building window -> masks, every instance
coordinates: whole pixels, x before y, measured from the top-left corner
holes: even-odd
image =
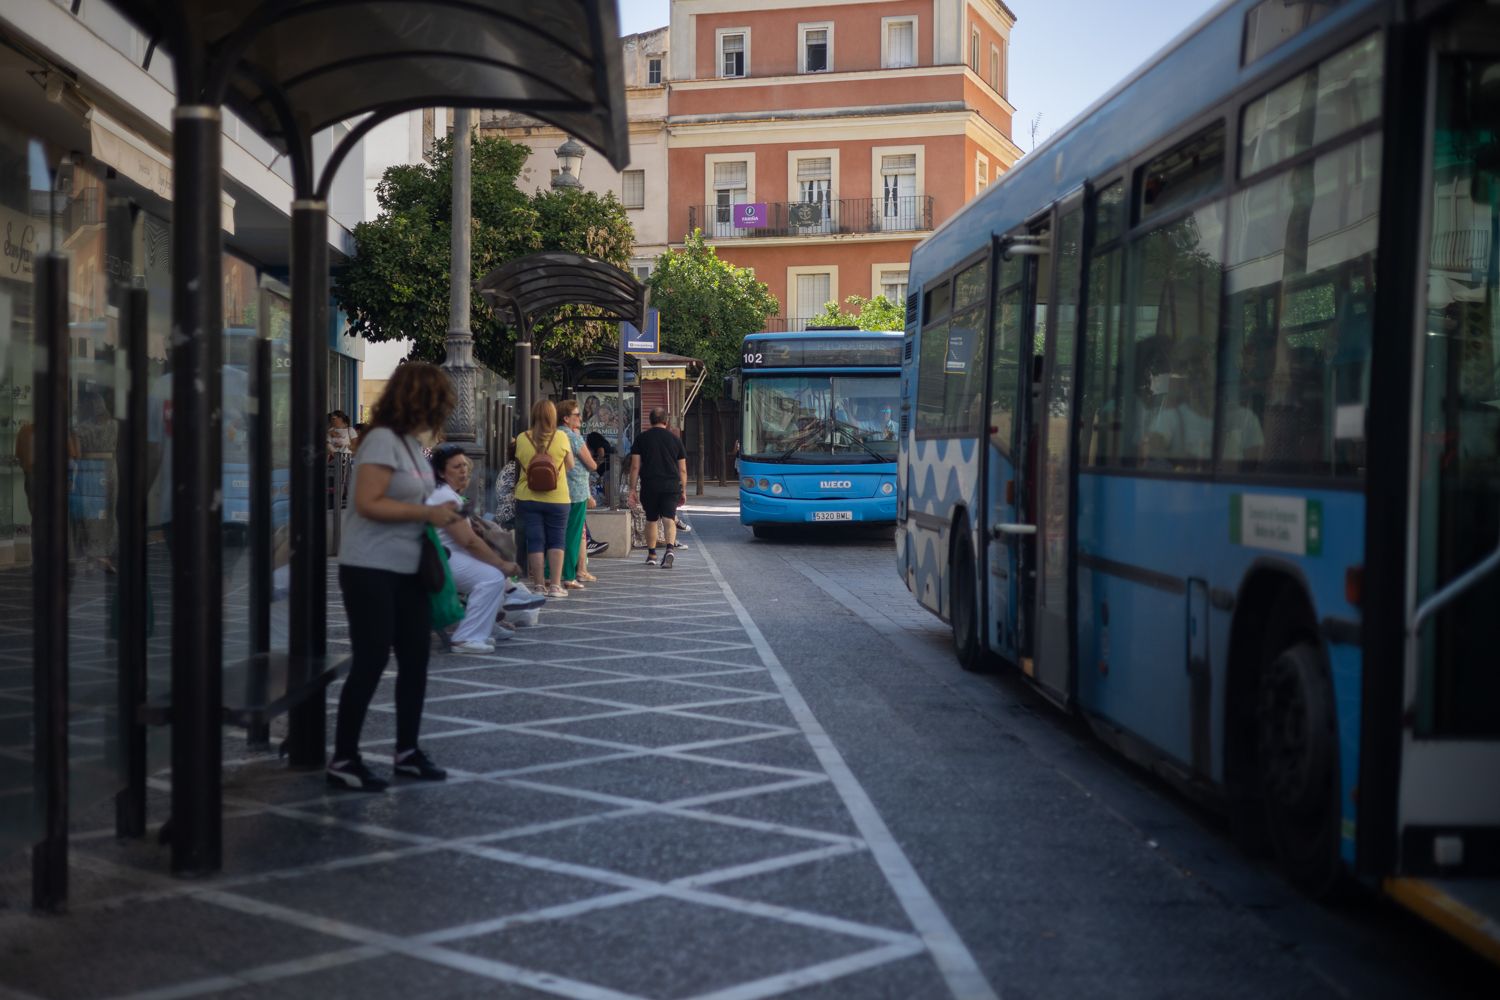
[[[999,83],[1000,75],[1000,55],[998,46],[992,45],[990,49],[990,71],[989,82],[991,89],[997,93],[1001,92]]]
[[[832,56],[833,28],[831,23],[799,25],[800,44],[799,49],[800,71],[804,73],[825,72],[832,69]]]
[[[917,221],[919,214],[916,187],[916,155],[912,153],[881,156],[882,198],[882,228],[886,230],[909,230],[918,228]]]
[[[662,84],[662,58],[650,58],[648,61],[648,85],[654,86]]]
[[[998,48],[999,58],[999,69],[997,75],[997,91],[1002,97],[1005,96],[1008,90],[1007,80],[1006,49],[1006,41],[1002,39]]]
[[[907,293],[908,283],[908,270],[881,270],[879,274],[878,293],[892,303],[898,305],[903,305]]]
[[[979,27],[971,27],[971,40],[969,58],[969,67],[977,74],[980,67],[980,58],[981,36]]]
[[[626,209],[644,209],[644,170],[625,170],[622,176],[622,201]]]
[[[976,194],[986,188],[989,182],[988,163],[987,159],[982,156],[976,157],[975,170],[975,178]]]
[[[747,202],[748,166],[746,161],[717,162],[713,165],[714,175],[713,181],[715,202],[714,236],[731,236],[735,234],[733,206]]]
[[[553,182],[557,180],[561,173],[560,169],[554,168],[549,170],[549,180]]]
[[[798,159],[796,176],[799,199],[802,204],[814,206],[813,210],[799,219],[798,226],[802,231],[825,230],[830,226],[832,202],[832,159],[826,156]]]
[[[814,317],[822,313],[824,306],[833,299],[831,272],[797,273],[795,289],[796,300],[795,305],[797,318],[806,319]]]
[[[917,66],[916,45],[917,24],[915,18],[892,18],[884,19],[883,52],[883,66],[887,68],[904,68]]]
[[[720,35],[719,44],[722,77],[743,77],[747,75],[748,53],[748,33],[742,32],[727,32]]]
[[[631,260],[630,267],[634,276],[639,282],[644,283],[648,280],[654,268],[653,261]]]

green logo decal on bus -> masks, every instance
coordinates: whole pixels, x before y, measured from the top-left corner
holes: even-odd
[[[1323,517],[1321,501],[1303,498],[1276,495],[1232,494],[1230,500],[1230,541],[1235,544],[1298,555],[1321,556],[1323,544]]]

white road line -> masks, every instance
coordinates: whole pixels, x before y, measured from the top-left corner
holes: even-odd
[[[787,704],[815,752],[892,889],[924,942],[954,996],[966,1000],[998,1000],[998,995],[900,847],[874,805],[798,691],[773,649],[729,584],[705,545],[699,545],[699,553],[744,627]],[[741,1000],[738,993],[720,1000]],[[771,994],[743,994],[744,998]]]

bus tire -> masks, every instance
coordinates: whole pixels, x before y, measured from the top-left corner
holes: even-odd
[[[760,524],[752,525],[752,532],[754,537],[758,539],[769,539],[774,537],[774,530],[771,525]]]
[[[962,669],[969,672],[985,672],[989,665],[981,639],[979,624],[979,612],[975,574],[975,558],[966,528],[960,524],[950,564],[949,583],[949,606],[955,655]]]
[[[1343,873],[1339,853],[1338,743],[1331,681],[1316,644],[1299,640],[1270,658],[1260,670],[1256,705],[1257,777],[1269,835],[1280,865],[1292,882],[1315,898],[1332,895]]]

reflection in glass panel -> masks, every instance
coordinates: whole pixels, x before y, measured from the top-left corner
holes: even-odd
[[[31,536],[35,458],[33,327],[34,258],[47,247],[50,230],[49,174],[40,146],[0,125],[0,232],[6,233],[12,249],[0,265],[0,597],[6,612],[0,619],[0,861],[36,841],[45,804],[43,789],[34,784],[34,713],[32,675],[33,602]]]
[[[1500,65],[1494,58],[1446,56],[1438,62],[1435,125],[1431,171],[1432,246],[1426,276],[1427,335],[1420,346],[1422,374],[1418,523],[1417,599],[1425,599],[1487,556],[1500,540],[1500,254],[1496,239],[1500,232],[1500,103],[1494,96]],[[1417,732],[1448,737],[1494,737],[1499,735],[1500,671],[1495,670],[1495,649],[1500,646],[1500,577],[1491,574],[1440,612],[1421,634]]]
[[[1034,417],[1044,434],[1044,457],[1041,473],[1039,515],[1044,519],[1038,549],[1040,576],[1039,599],[1041,604],[1061,612],[1067,601],[1067,545],[1070,516],[1069,473],[1071,462],[1071,399],[1077,337],[1077,310],[1081,287],[1082,210],[1080,206],[1060,215],[1056,241],[1057,293],[1051,309],[1053,327],[1049,372],[1041,412]]]
[[[744,457],[797,462],[873,463],[894,461],[898,444],[898,427],[894,414],[899,410],[899,375],[839,376],[812,375],[752,376],[745,383]]]
[[[1249,103],[1242,112],[1240,141],[1241,149],[1240,176],[1245,178],[1374,119],[1380,112],[1383,57],[1383,35],[1376,33]]]
[[[1137,456],[1139,442],[1127,441],[1123,433],[1124,392],[1142,395],[1149,393],[1149,375],[1142,382],[1143,371],[1137,371],[1133,386],[1122,377],[1122,329],[1121,318],[1124,302],[1122,273],[1123,251],[1117,248],[1099,255],[1090,262],[1085,335],[1084,382],[1080,402],[1080,466],[1099,466],[1119,463],[1122,455]]]
[[[1225,281],[1227,334],[1219,434],[1221,467],[1240,472],[1274,472],[1304,475],[1356,475],[1364,470],[1365,420],[1378,225],[1380,136],[1361,139],[1246,190],[1232,198]]]
[[[1139,187],[1139,222],[1175,207],[1187,205],[1210,193],[1222,183],[1225,152],[1225,126],[1221,120],[1170,150],[1158,156],[1138,171]]]
[[[1130,283],[1130,357],[1121,368],[1126,385],[1144,385],[1145,393],[1125,395],[1122,435],[1141,444],[1141,461],[1150,467],[1188,470],[1206,467],[1211,457],[1214,410],[1214,364],[1218,322],[1223,228],[1221,203],[1205,207],[1134,242],[1128,250],[1128,279]]]
[[[248,604],[250,561],[247,557],[250,531],[251,492],[252,420],[259,406],[254,381],[256,342],[260,337],[258,279],[253,265],[227,253],[223,257],[224,365],[221,372],[222,524],[222,599],[225,612],[223,634],[223,662],[227,668],[245,659],[250,651]]]
[[[919,433],[940,433],[943,423],[945,380],[944,369],[948,348],[949,324],[946,318],[939,322],[927,326],[921,333],[917,393],[917,429]]]
[[[70,820],[84,829],[113,822],[112,800],[120,785],[117,667],[118,616],[111,613],[117,600],[117,481],[120,428],[128,388],[118,341],[118,293],[108,262],[105,183],[102,176],[78,163],[69,171],[58,170],[54,230],[69,264],[68,311],[70,416],[68,497],[67,510],[70,537],[69,654]]]
[[[1096,219],[1094,241],[1096,245],[1102,245],[1122,235],[1127,227],[1124,181],[1117,181],[1099,192],[1096,199]]]
[[[990,375],[990,414],[991,440],[1004,454],[1009,454],[1012,446],[1020,364],[1020,341],[1023,258],[1015,257],[1001,262],[998,281],[1001,289],[997,294],[991,322]]]

